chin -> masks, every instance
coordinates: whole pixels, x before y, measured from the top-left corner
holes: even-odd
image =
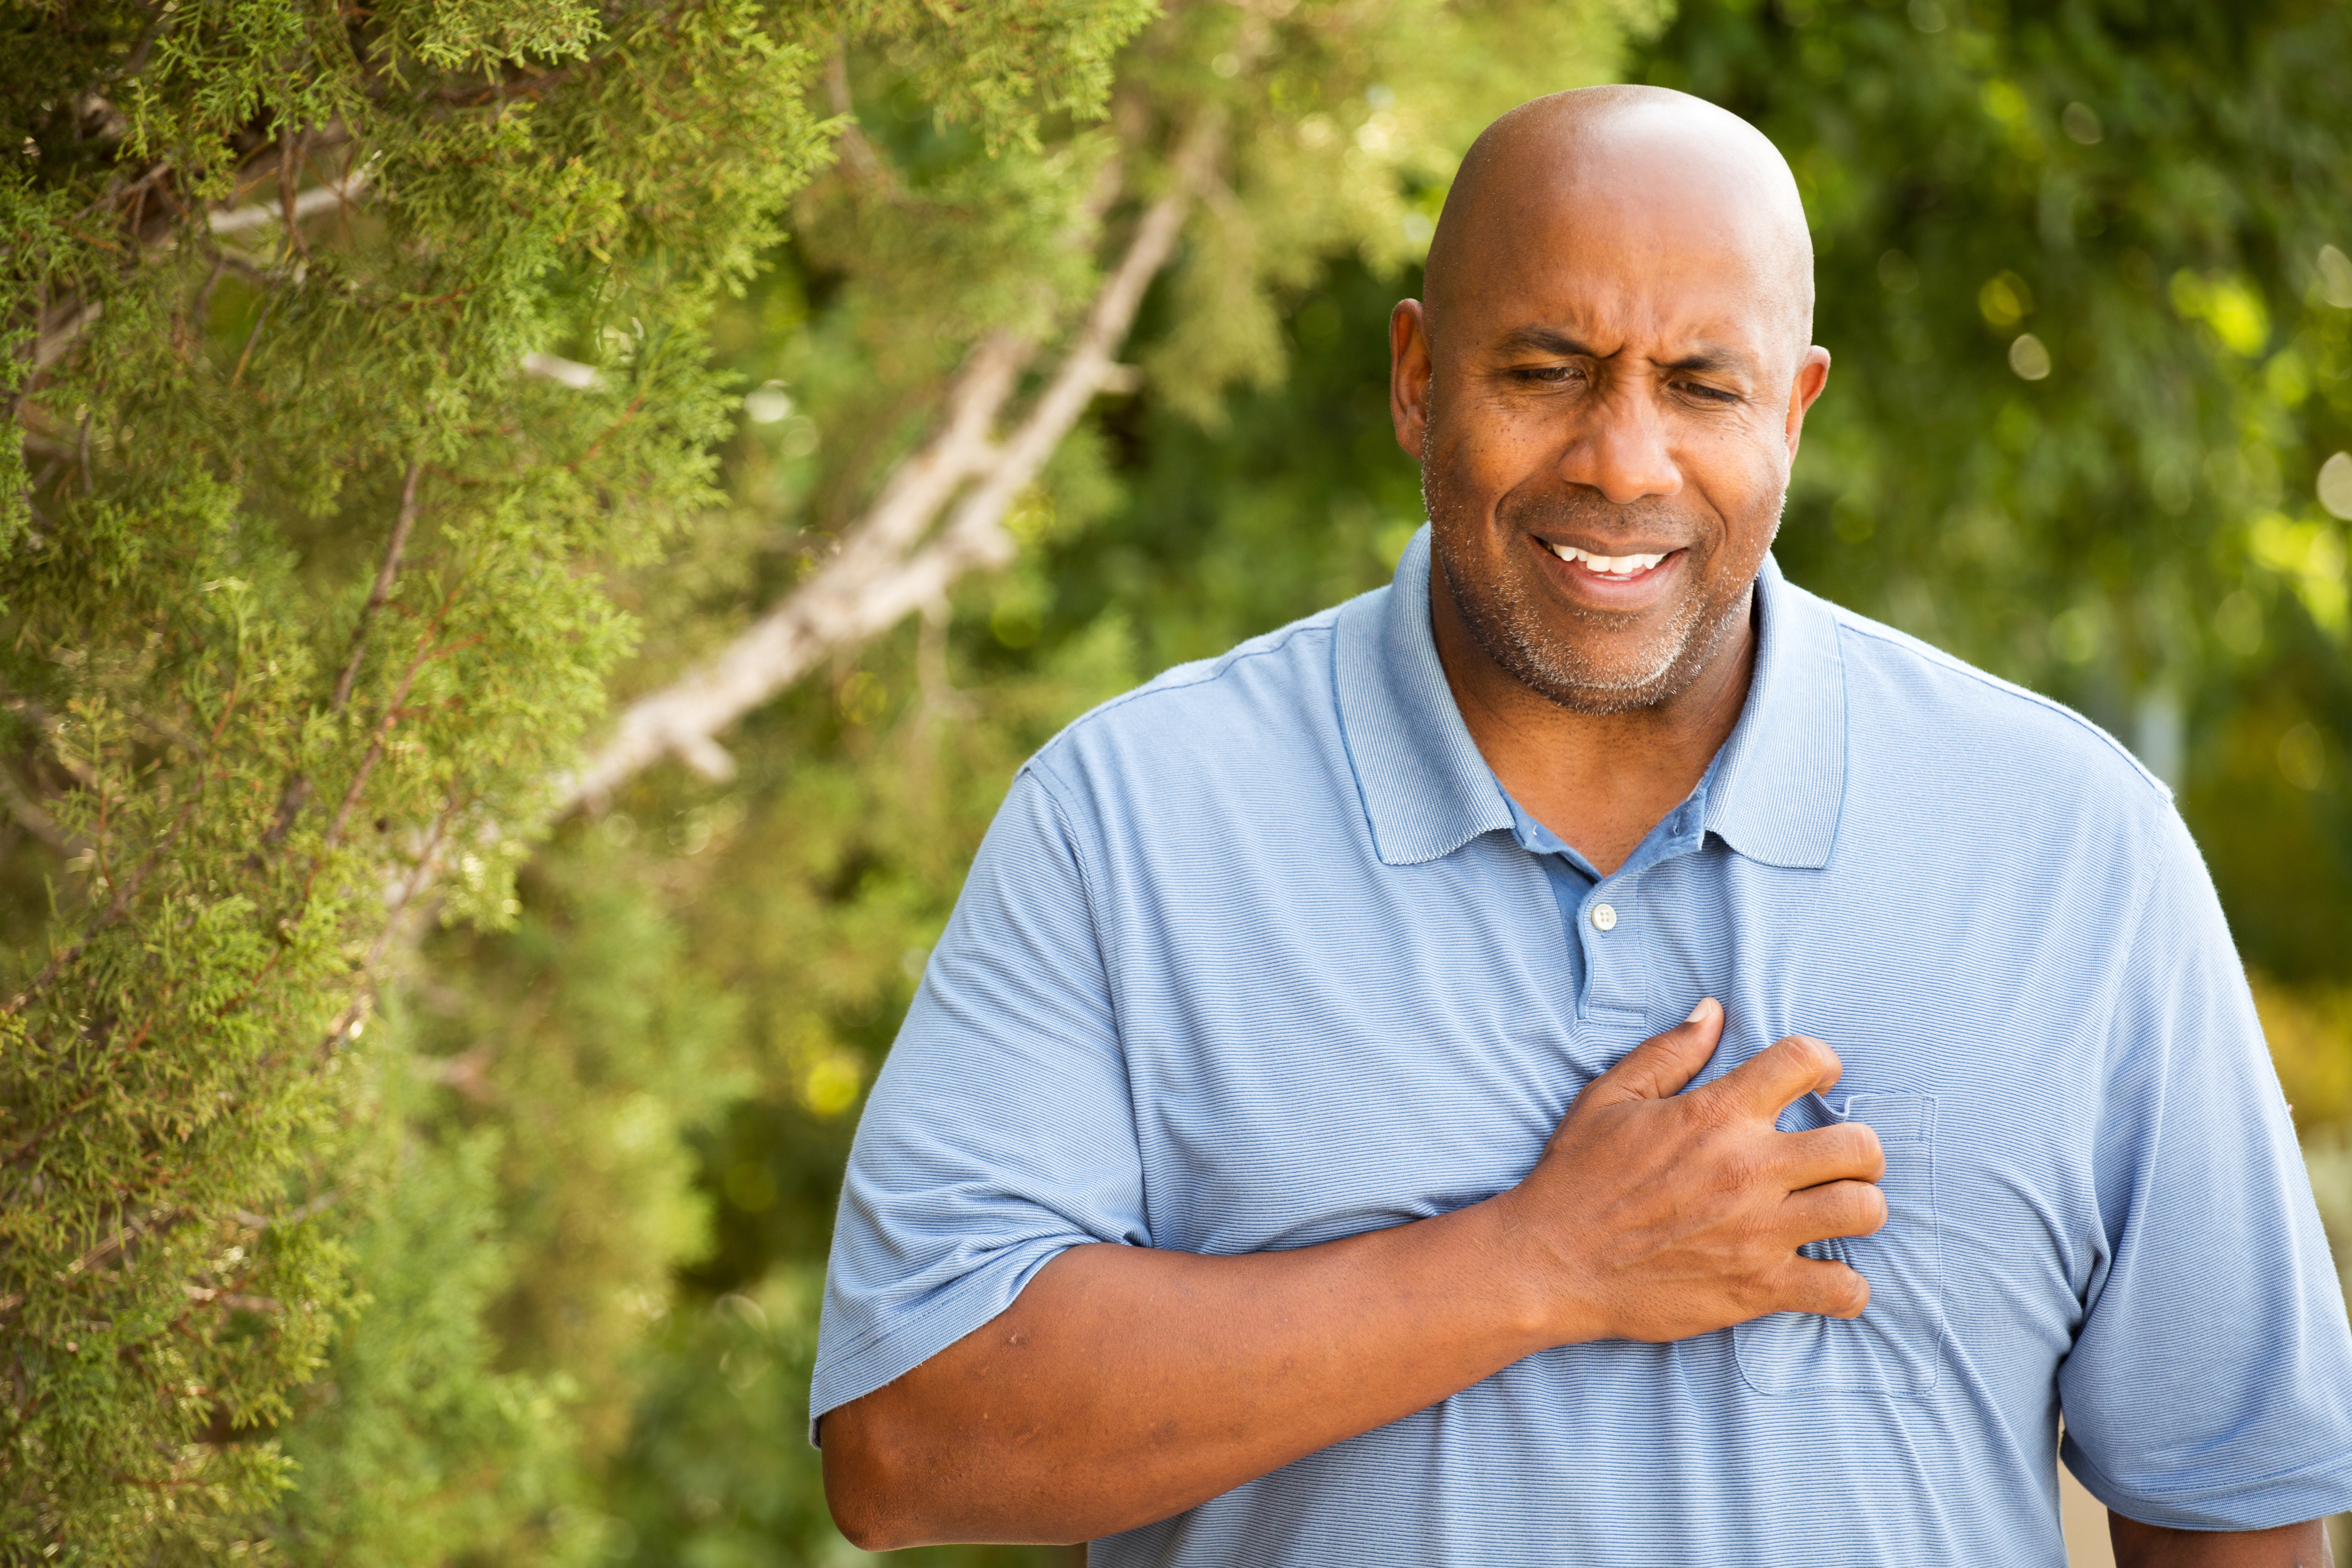
[[[1577,611],[1562,626],[1553,617],[1525,614],[1532,606],[1503,601],[1462,607],[1474,633],[1492,659],[1532,691],[1564,710],[1587,716],[1609,716],[1660,707],[1687,689],[1706,668],[1732,616],[1722,608],[1696,597],[1679,598],[1629,618]]]
[[[1696,668],[1686,673],[1677,665],[1643,679],[1617,680],[1570,679],[1559,671],[1544,672],[1538,680],[1514,670],[1524,684],[1558,707],[1585,716],[1599,717],[1617,715],[1659,707],[1686,689],[1696,676]]]

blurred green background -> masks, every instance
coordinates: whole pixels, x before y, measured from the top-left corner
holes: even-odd
[[[845,48],[813,91],[854,128],[746,289],[719,303],[709,342],[736,397],[712,453],[719,500],[657,564],[616,564],[611,585],[644,634],[614,699],[661,689],[806,578],[921,435],[969,345],[1007,321],[1066,320],[1095,279],[1061,237],[1101,168],[1129,174],[1112,230],[1164,179],[1177,127],[1219,115],[1228,149],[1119,355],[1138,369],[1097,399],[1008,519],[1020,554],[887,635],[843,651],[722,737],[736,771],[717,784],[666,762],[558,827],[521,872],[509,929],[436,929],[368,1025],[355,1159],[388,1173],[334,1211],[358,1294],[312,1390],[268,1430],[299,1466],[270,1538],[292,1560],[360,1563],[621,1563],[747,1568],[865,1561],[830,1529],[804,1416],[822,1273],[840,1174],[860,1106],[1012,770],[1072,717],[1138,682],[1383,582],[1421,518],[1416,471],[1390,434],[1384,322],[1417,272],[1454,163],[1486,119],[1535,92],[1610,79],[1671,85],[1730,107],[1770,133],[1798,174],[1818,249],[1817,336],[1835,367],[1809,427],[1777,552],[1792,580],[2087,712],[2173,785],[2223,892],[2340,1253],[2352,1256],[2352,743],[2346,527],[2352,508],[2352,7],[2319,0],[1250,0],[1170,6],[1120,50],[1108,122],[1050,113],[1009,142],[934,112],[936,66],[884,39]],[[1068,1552],[940,1548],[910,1563],[1052,1563]],[[231,279],[218,331],[247,333]]]
[[[2352,799],[2344,542],[2352,474],[2323,485],[2322,466],[2352,442],[2352,208],[2340,100],[2352,50],[2344,7],[1696,2],[1658,27],[1637,17],[1614,69],[1582,64],[1570,80],[1617,75],[1699,92],[1763,126],[1798,169],[1820,253],[1817,335],[1836,366],[1810,428],[1778,553],[1792,579],[2088,712],[2174,785],[2216,875],[2263,1004],[2290,1095],[2348,1215],[2337,1128],[2352,1106]],[[911,626],[758,715],[732,742],[743,773],[716,791],[666,771],[567,833],[528,878],[524,929],[448,957],[507,973],[514,1035],[546,1039],[551,1009],[576,1008],[582,1039],[615,1026],[604,988],[622,988],[679,1032],[662,1057],[730,1062],[746,1079],[692,1134],[696,1186],[712,1227],[659,1316],[604,1502],[636,1561],[746,1563],[848,1561],[825,1527],[799,1426],[831,1208],[857,1107],[1010,770],[1062,721],[1132,683],[1381,583],[1420,517],[1416,472],[1389,431],[1384,328],[1444,183],[1406,163],[1404,254],[1337,246],[1276,286],[1276,364],[1207,402],[1140,393],[1103,402],[1041,496],[1020,564],[960,589],[932,665]],[[727,321],[721,339],[745,377],[800,400],[782,419],[747,418],[727,452],[733,490],[821,522],[837,450],[860,437],[823,399],[868,374],[851,263],[795,243]],[[1166,280],[1148,305],[1130,356],[1150,365],[1177,310]],[[1377,80],[1328,111],[1360,136],[1394,93]],[[866,111],[917,157],[934,132]],[[643,973],[618,983],[604,963],[620,950]]]

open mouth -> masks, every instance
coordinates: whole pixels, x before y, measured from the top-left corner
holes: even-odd
[[[1611,556],[1582,550],[1571,545],[1545,542],[1548,549],[1562,561],[1580,566],[1598,577],[1615,582],[1633,582],[1653,571],[1676,552],[1633,553]]]

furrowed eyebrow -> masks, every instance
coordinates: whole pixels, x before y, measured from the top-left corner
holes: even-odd
[[[1605,360],[1614,356],[1600,354],[1580,342],[1549,328],[1532,326],[1515,329],[1502,337],[1497,345],[1504,353],[1524,352],[1570,357],[1581,357]]]
[[[1615,358],[1615,354],[1603,354],[1563,332],[1538,325],[1517,328],[1500,337],[1496,347],[1504,353],[1524,353],[1607,361]],[[1701,374],[1726,371],[1752,375],[1754,367],[1748,356],[1727,348],[1708,343],[1695,353],[1658,365],[1665,371]]]
[[[1725,349],[1709,346],[1697,353],[1669,362],[1664,362],[1659,367],[1666,370],[1699,373],[1727,370],[1746,374],[1752,373],[1752,366],[1747,356]]]

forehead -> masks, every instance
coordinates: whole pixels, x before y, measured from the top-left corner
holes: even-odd
[[[1461,347],[1489,344],[1532,325],[1624,340],[1711,339],[1755,350],[1776,337],[1787,316],[1786,290],[1759,242],[1736,216],[1679,202],[1668,195],[1648,198],[1615,192],[1570,191],[1558,199],[1513,202],[1491,235],[1481,235],[1455,291]]]
[[[1675,127],[1637,121],[1573,137],[1537,134],[1507,140],[1478,174],[1447,257],[1449,309],[1460,307],[1463,319],[1447,333],[1465,347],[1538,320],[1558,326],[1647,335],[1697,334],[1759,344],[1805,331],[1800,320],[1810,257],[1801,209],[1776,154],[1768,168],[1759,148],[1690,138]]]

